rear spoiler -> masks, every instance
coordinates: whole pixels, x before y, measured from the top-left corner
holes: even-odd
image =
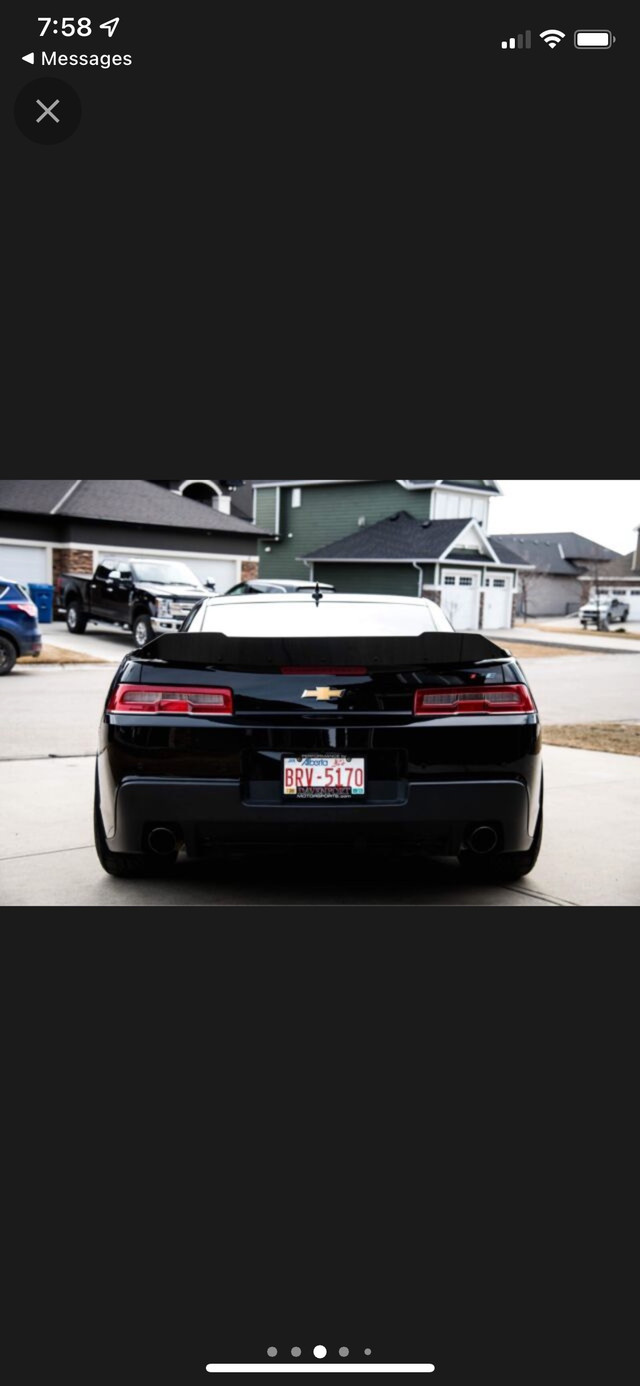
[[[415,637],[255,638],[242,639],[218,633],[185,633],[161,635],[136,652],[139,658],[181,666],[194,665],[219,669],[258,669],[302,667],[377,667],[389,670],[408,670],[430,665],[461,665],[509,657],[508,651],[479,634],[436,632]]]

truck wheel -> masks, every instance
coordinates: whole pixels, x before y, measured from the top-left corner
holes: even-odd
[[[146,614],[140,614],[135,619],[133,623],[133,631],[136,647],[140,649],[150,642],[153,638],[153,632],[150,619]]]
[[[72,601],[67,608],[66,619],[68,628],[71,633],[79,634],[83,634],[86,629],[87,619],[80,605],[77,601]]]
[[[14,667],[17,657],[17,652],[11,640],[0,635],[0,676],[8,675]]]

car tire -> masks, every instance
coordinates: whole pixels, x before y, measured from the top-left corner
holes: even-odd
[[[169,856],[157,857],[149,855],[134,855],[112,852],[107,845],[101,813],[98,775],[96,766],[94,805],[94,839],[97,856],[104,871],[111,876],[131,879],[163,876],[172,872],[177,859],[177,854]]]
[[[69,604],[66,614],[66,623],[71,634],[81,634],[85,633],[87,622],[86,616],[78,602],[74,601]]]
[[[476,856],[467,851],[461,853],[458,859],[464,874],[471,879],[499,884],[519,880],[532,872],[539,858],[543,841],[544,819],[542,802],[537,825],[531,848],[525,853],[504,853],[489,858]]]
[[[12,670],[16,662],[17,656],[17,651],[12,641],[3,636],[0,636],[0,676],[8,675]]]
[[[132,628],[135,643],[137,648],[141,649],[153,639],[154,634],[149,617],[144,613],[139,615],[134,619]]]

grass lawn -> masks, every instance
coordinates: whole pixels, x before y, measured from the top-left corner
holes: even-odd
[[[544,742],[548,744],[627,755],[640,756],[640,723],[628,723],[607,722],[581,725],[553,726],[544,728]]]
[[[96,664],[106,664],[113,661],[106,660],[87,654],[51,645],[44,644],[41,655],[35,658],[30,656],[19,658],[17,664],[34,666],[41,665]]]

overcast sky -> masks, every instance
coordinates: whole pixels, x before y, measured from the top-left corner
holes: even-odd
[[[640,481],[610,480],[498,480],[504,496],[492,498],[490,527],[493,534],[568,531],[576,532],[625,555],[635,547],[635,528],[640,525]]]

